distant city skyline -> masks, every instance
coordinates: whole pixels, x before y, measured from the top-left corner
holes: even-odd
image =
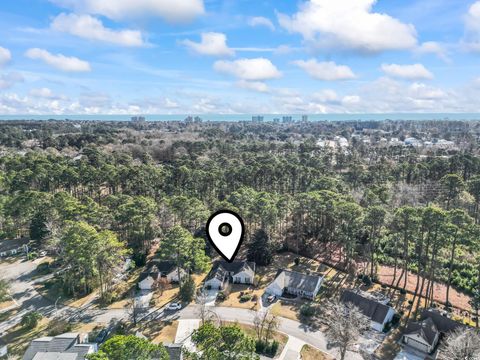
[[[302,0],[298,1],[248,0],[58,0],[4,0],[0,7],[0,115],[89,115],[147,115],[152,114],[191,115],[218,114],[250,114],[254,116],[268,114],[299,114],[315,120],[315,114],[480,113],[480,0],[418,0],[393,1],[381,0]]]

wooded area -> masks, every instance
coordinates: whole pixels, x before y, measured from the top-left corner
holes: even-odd
[[[275,252],[288,249],[309,257],[326,259],[337,266],[376,279],[379,265],[388,265],[396,269],[391,285],[401,289],[407,285],[404,273],[413,272],[417,276],[415,294],[426,294],[425,304],[433,301],[436,282],[446,283],[447,293],[453,287],[472,296],[473,308],[480,306],[480,251],[479,247],[480,161],[477,138],[480,128],[478,122],[328,122],[287,124],[259,123],[152,123],[142,124],[94,122],[5,122],[0,125],[0,238],[29,237],[37,248],[50,250],[65,269],[62,276],[65,290],[71,293],[87,293],[98,287],[106,291],[113,275],[107,269],[122,265],[120,260],[131,253],[137,265],[142,265],[155,239],[162,240],[176,224],[194,236],[186,243],[204,247],[204,223],[213,211],[228,209],[238,212],[246,222],[247,246],[272,247]],[[384,144],[393,137],[403,140],[408,137],[427,140],[445,138],[455,142],[456,148],[444,149]],[[334,139],[336,135],[348,139],[349,147],[320,146],[319,139]],[[203,253],[195,253],[185,259],[192,271],[204,268]],[[250,241],[259,229],[265,231],[269,241]]]

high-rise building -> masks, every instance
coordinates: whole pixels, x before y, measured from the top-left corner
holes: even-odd
[[[264,120],[264,116],[252,116],[252,122],[263,122]]]
[[[146,118],[142,116],[133,116],[135,117],[131,117],[131,121],[135,123],[141,123],[146,121]]]
[[[293,121],[293,120],[292,116],[283,116],[282,118],[282,122],[285,123],[292,123]]]
[[[308,115],[302,115],[302,122],[308,122]]]

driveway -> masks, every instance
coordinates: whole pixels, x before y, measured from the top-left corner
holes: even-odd
[[[206,294],[206,306],[211,306],[209,307],[215,306],[216,299],[219,292],[219,290],[212,289],[210,290],[204,290]]]
[[[191,340],[191,336],[194,330],[198,329],[200,325],[200,320],[179,320],[175,341],[176,344],[182,344],[191,352],[195,351],[195,346]]]
[[[278,359],[281,360],[296,360],[300,359],[300,356],[301,350],[306,343],[303,341],[297,338],[291,336],[290,335],[287,343]]]
[[[150,301],[153,295],[153,292],[149,290],[140,290],[135,297],[135,306],[138,308],[142,309],[149,308],[150,306]]]

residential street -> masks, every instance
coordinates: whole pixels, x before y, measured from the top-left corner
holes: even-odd
[[[0,324],[0,334],[6,331],[20,322],[23,314],[34,309],[47,317],[60,316],[67,318],[73,321],[109,323],[113,320],[125,320],[132,316],[130,309],[93,309],[90,303],[81,308],[76,308],[54,304],[40,295],[34,288],[35,281],[42,281],[46,278],[31,279],[36,266],[36,262],[17,262],[10,264],[1,264],[0,271],[4,278],[13,280],[12,287],[12,295],[21,310],[9,320]],[[320,331],[312,329],[305,325],[289,319],[281,318],[279,331],[289,336],[288,344],[282,353],[281,359],[289,359],[295,356],[304,344],[309,344],[333,356],[337,355],[336,349],[328,349],[325,334]],[[188,338],[190,334],[197,325],[200,317],[200,305],[191,305],[181,310],[174,312],[156,308],[147,308],[139,317],[140,321],[155,321],[180,320],[182,325],[177,336],[178,341]],[[218,307],[210,306],[211,310],[221,319],[227,321],[236,321],[253,326],[254,312],[250,310],[237,308]],[[363,358],[357,353],[347,353],[347,359],[354,360]]]

